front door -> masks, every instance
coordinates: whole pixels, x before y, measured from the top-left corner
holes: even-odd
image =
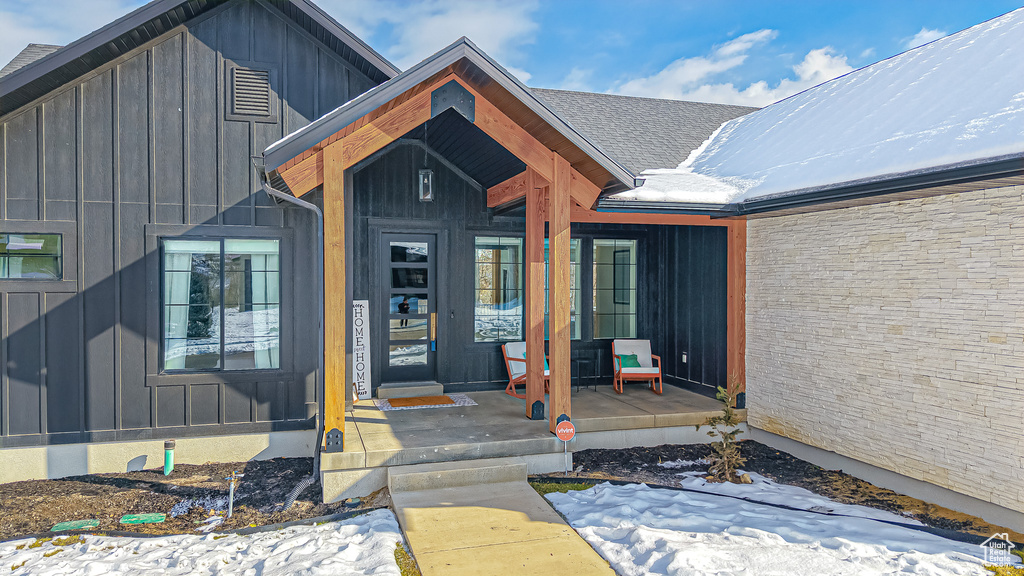
[[[382,326],[385,332],[385,358],[382,382],[432,381],[435,377],[436,347],[436,284],[436,236],[432,234],[408,234],[386,233],[382,235],[381,289],[378,296],[380,309],[384,311]]]

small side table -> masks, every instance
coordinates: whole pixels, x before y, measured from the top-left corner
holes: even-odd
[[[582,367],[586,366],[589,377],[593,377],[591,366],[593,365],[593,361],[589,358],[582,358],[577,356],[576,358],[572,358],[572,362],[576,364],[576,392],[580,391],[582,380]],[[596,381],[594,385],[596,391]],[[584,387],[588,387],[585,384]]]

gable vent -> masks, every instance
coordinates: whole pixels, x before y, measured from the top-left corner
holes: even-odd
[[[242,68],[232,68],[232,114],[255,116],[271,116],[271,108],[270,71]]]

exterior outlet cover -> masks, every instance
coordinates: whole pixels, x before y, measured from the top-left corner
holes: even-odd
[[[434,90],[431,94],[431,118],[436,117],[450,108],[454,109],[471,122],[475,122],[475,98],[464,86],[453,80]]]

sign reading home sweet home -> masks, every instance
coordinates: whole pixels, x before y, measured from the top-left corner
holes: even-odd
[[[368,300],[353,300],[352,332],[353,338],[352,360],[353,364],[352,369],[354,393],[358,399],[371,399],[370,335],[369,330],[369,305]]]

